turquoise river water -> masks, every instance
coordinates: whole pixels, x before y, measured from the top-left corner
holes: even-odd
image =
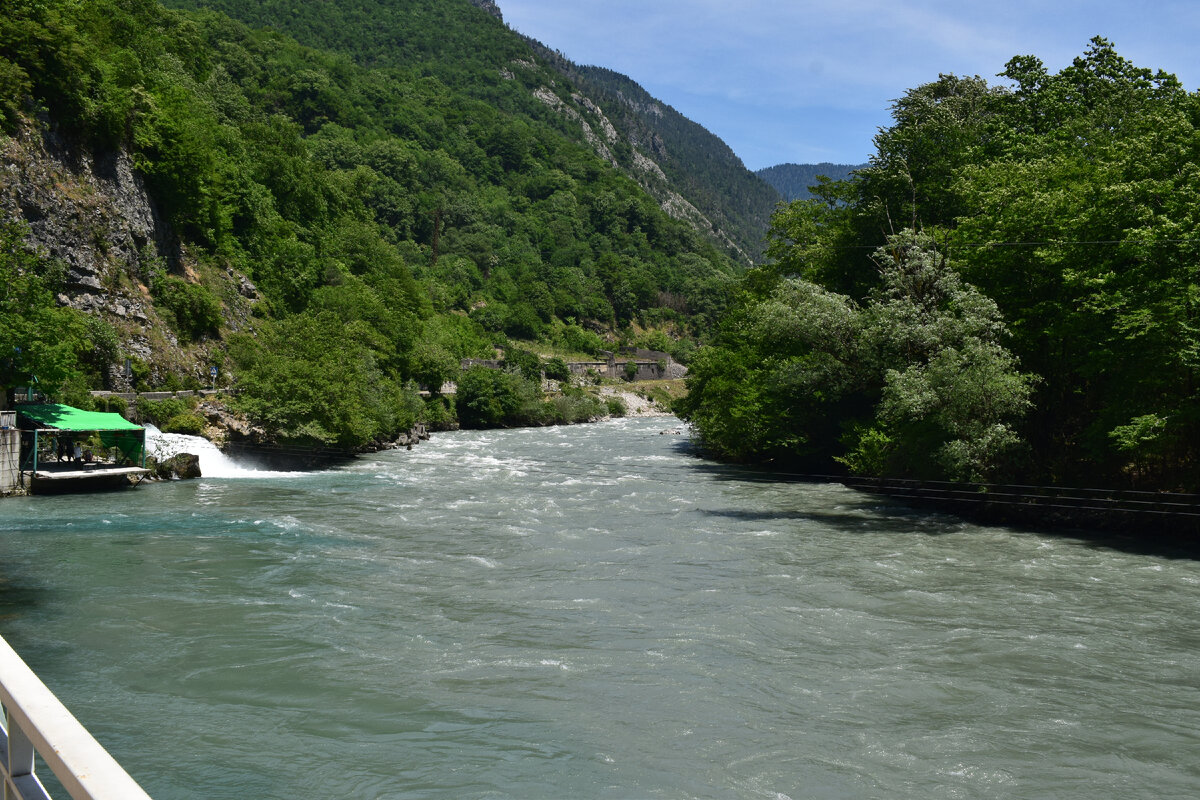
[[[443,433],[413,449],[368,456],[339,469],[307,474],[243,472],[101,495],[0,500],[0,633],[156,800],[400,798],[1155,798],[1200,798],[1200,561],[1073,537],[982,526],[893,504],[831,484],[777,482],[701,460],[661,417],[552,429]]]

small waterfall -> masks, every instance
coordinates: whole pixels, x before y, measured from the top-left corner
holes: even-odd
[[[291,473],[257,469],[251,466],[238,463],[222,452],[211,442],[203,437],[163,432],[154,426],[146,424],[146,445],[147,455],[162,460],[181,453],[198,455],[202,477],[209,478],[276,477],[295,474]]]

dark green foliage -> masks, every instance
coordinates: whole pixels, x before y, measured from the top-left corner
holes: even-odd
[[[409,373],[416,382],[432,393],[438,393],[444,384],[455,379],[459,372],[460,359],[439,344],[423,340],[416,345],[410,357],[410,366]]]
[[[235,336],[230,341],[230,354],[240,374],[236,406],[267,427],[280,440],[352,450],[378,440],[386,440],[411,427],[418,420],[410,393],[385,374],[371,345],[377,339],[371,329],[361,321],[345,325],[333,313],[326,311],[314,315],[296,316],[264,327],[257,337]]]
[[[111,413],[116,413],[124,416],[128,416],[128,403],[123,397],[113,396],[97,398],[96,406],[96,410]]]
[[[552,357],[545,362],[542,366],[544,375],[547,379],[557,381],[564,382],[569,380],[571,376],[570,371],[565,360],[559,357]]]
[[[963,282],[928,237],[904,231],[875,254],[883,282],[862,305],[805,280],[777,280],[762,297],[752,297],[730,317],[717,347],[702,349],[693,362],[688,396],[675,403],[676,410],[695,424],[708,448],[735,460],[773,459],[812,469],[828,469],[831,456],[860,474],[980,481],[1000,474],[1019,452],[1019,439],[1012,427],[1028,408],[1030,377],[1018,372],[1016,361],[1001,343],[1006,333],[994,303]]]
[[[183,398],[167,398],[160,400],[151,400],[144,397],[138,397],[135,407],[135,418],[139,423],[153,425],[166,432],[172,421],[178,420],[183,427],[188,427],[186,420],[194,415],[194,404]],[[193,433],[189,430],[176,430],[167,432]],[[203,429],[203,423],[201,419],[199,429]]]
[[[592,331],[586,330],[573,323],[566,325],[562,328],[559,341],[562,346],[569,350],[598,357],[605,348],[605,342],[601,337]]]
[[[88,380],[101,381],[97,363],[107,355],[111,343],[106,336],[112,330],[89,322],[87,317],[77,311],[57,307],[51,289],[57,282],[55,265],[39,258],[27,249],[23,241],[23,227],[8,223],[0,223],[0,390],[8,392],[18,386],[32,386],[53,398],[66,399],[66,390],[76,399]]]
[[[519,424],[522,410],[527,410],[535,398],[536,388],[518,374],[474,366],[459,377],[456,399],[456,408],[460,423],[467,428],[490,428]]]
[[[158,306],[169,312],[175,320],[176,330],[186,338],[195,339],[216,333],[221,323],[221,309],[220,304],[209,289],[203,285],[190,283],[173,276],[166,276],[152,282],[152,293]]]
[[[204,418],[195,413],[185,413],[172,416],[162,427],[163,432],[198,436],[202,434],[205,426]]]
[[[606,404],[597,397],[578,388],[566,386],[558,393],[548,399],[544,398],[540,386],[540,377],[528,378],[518,370],[499,370],[478,366],[468,370],[460,377],[455,401],[459,422],[465,428],[488,428],[518,426],[568,424],[597,419],[609,413]]]
[[[722,333],[721,348],[701,352],[692,364],[696,395],[685,402],[687,412],[717,449],[740,458],[787,457],[809,451],[819,463],[837,455],[858,472],[910,475],[1015,476],[1018,436],[1025,441],[1029,457],[1019,464],[1021,480],[1200,490],[1200,290],[1196,275],[1200,95],[1186,93],[1174,77],[1133,66],[1102,39],[1095,39],[1086,53],[1055,75],[1030,55],[1012,59],[1004,75],[1010,86],[990,86],[980,78],[945,77],[907,92],[893,107],[895,123],[876,138],[878,153],[852,180],[819,186],[816,200],[795,202],[775,215],[770,251],[776,263],[746,277],[742,304]],[[793,336],[806,374],[822,363],[827,375],[820,383],[796,384],[790,361],[776,361],[786,338],[752,336],[756,315],[778,315],[782,276],[797,276],[869,313],[851,340],[875,344],[844,350],[819,337]],[[921,229],[936,253],[953,253],[953,270],[930,282],[904,278],[873,250],[896,228]],[[863,383],[861,369],[880,357],[884,380]],[[940,281],[942,302],[913,302]],[[840,431],[836,441],[819,438],[820,427]],[[805,400],[786,403],[788,392]]]
[[[541,380],[542,374],[542,368],[541,361],[537,354],[517,347],[510,347],[505,350],[505,355],[502,365],[504,369],[520,374],[525,380],[536,382]]]
[[[458,427],[458,420],[455,409],[455,402],[453,397],[441,396],[434,396],[427,400],[421,412],[421,421],[427,425],[428,429],[434,431],[452,429]]]

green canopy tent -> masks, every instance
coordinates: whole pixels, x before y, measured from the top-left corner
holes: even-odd
[[[39,444],[40,435],[84,434],[98,433],[102,444],[118,453],[117,464],[145,467],[145,429],[127,420],[119,414],[83,410],[60,404],[42,404],[38,405],[19,405],[16,410],[21,420],[21,428],[32,433],[32,442],[27,457],[21,460],[36,473]]]

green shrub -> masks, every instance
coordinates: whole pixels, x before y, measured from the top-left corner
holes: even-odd
[[[615,397],[608,397],[605,401],[609,415],[615,417],[623,417],[627,414],[627,409],[626,405],[622,399],[614,396]]]
[[[257,337],[240,334],[230,338],[230,356],[238,371],[240,391],[234,406],[266,428],[274,437],[291,442],[352,450],[375,440],[386,440],[412,427],[422,406],[415,391],[404,388],[386,375],[368,344],[378,338],[367,325],[358,321],[346,325],[332,312],[323,311],[313,316],[300,315],[257,327]]]
[[[566,362],[560,357],[556,357],[549,358],[543,365],[543,371],[546,378],[562,382],[569,381],[571,374]]]
[[[140,392],[149,390],[150,386],[149,382],[151,374],[150,366],[144,361],[135,357],[129,358],[130,377],[133,389]]]
[[[506,350],[503,365],[506,370],[517,372],[528,381],[540,381],[542,376],[542,366],[540,358],[534,353],[520,348],[511,347]]]
[[[205,421],[200,415],[193,412],[185,412],[171,417],[162,428],[163,432],[197,436],[202,435],[205,425]]]
[[[447,430],[452,429],[457,421],[455,410],[455,401],[454,397],[436,396],[428,399],[425,403],[421,418],[430,430]]]
[[[522,393],[519,385],[525,381],[518,375],[482,367],[472,367],[459,378],[456,400],[456,408],[461,426],[469,428],[484,428],[499,427],[514,422],[522,405]]]
[[[110,397],[99,398],[97,403],[101,410],[110,413],[117,413],[126,416],[128,412],[128,403],[124,398],[115,396],[108,396]]]
[[[155,401],[140,396],[136,402],[136,418],[143,423],[149,423],[165,431],[165,425],[174,418],[187,414],[192,410],[192,406],[184,399],[176,398],[169,398]]]
[[[572,351],[586,353],[595,356],[605,349],[605,344],[602,338],[594,332],[585,329],[576,324],[568,324],[562,329],[561,339],[566,348]]]
[[[415,381],[433,394],[439,393],[444,383],[455,380],[460,370],[460,360],[445,348],[438,344],[425,341],[417,343],[410,357],[410,374]]]
[[[596,397],[579,392],[560,395],[553,398],[545,405],[549,406],[548,412],[553,415],[546,422],[569,423],[576,423],[583,422],[603,416],[606,412],[606,404]]]
[[[219,302],[207,287],[197,284],[193,284],[173,276],[166,276],[152,281],[152,293],[157,305],[168,310],[175,320],[178,332],[188,338],[197,339],[205,335],[214,334],[218,331],[221,321],[221,307]]]

